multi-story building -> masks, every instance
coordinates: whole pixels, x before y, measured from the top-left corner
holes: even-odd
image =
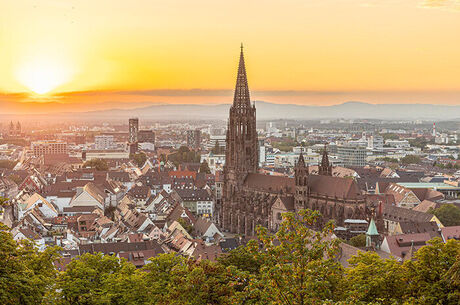
[[[129,135],[128,139],[129,143],[134,143],[138,142],[139,123],[139,119],[137,118],[130,118],[129,121]]]
[[[68,143],[59,141],[53,140],[47,140],[43,141],[36,141],[31,143],[31,148],[35,157],[38,157],[49,154],[67,154],[68,152],[67,148],[67,144]]]
[[[345,167],[362,167],[366,165],[367,150],[363,147],[359,146],[343,145],[339,145],[337,148],[337,155],[342,162]]]
[[[136,153],[138,148],[138,141],[139,123],[139,119],[137,118],[130,118],[129,121],[129,132],[128,136],[129,148],[130,153]]]
[[[207,147],[209,149],[216,147],[216,141],[221,148],[225,148],[226,146],[226,138],[225,129],[223,128],[212,128],[214,129],[210,129],[210,137]]]
[[[138,142],[141,143],[148,143],[155,144],[155,132],[152,130],[139,130],[138,133]]]
[[[187,144],[187,145],[189,148],[199,150],[201,145],[201,130],[197,129],[193,130],[187,130],[186,136]]]
[[[155,132],[152,130],[139,130],[138,135],[139,148],[145,150],[149,150],[153,151],[155,148]]]
[[[114,139],[113,135],[98,135],[96,136],[95,137],[95,149],[98,150],[103,150],[112,149],[114,146]]]

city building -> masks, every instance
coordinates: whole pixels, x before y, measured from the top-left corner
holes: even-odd
[[[193,130],[187,130],[186,135],[187,146],[192,149],[199,150],[201,145],[201,130],[197,129]]]
[[[137,118],[130,118],[129,121],[129,128],[128,141],[129,149],[130,153],[136,153],[138,149],[138,141],[139,123],[139,119]]]
[[[114,136],[112,135],[98,135],[96,136],[95,137],[95,149],[98,150],[103,150],[112,149],[114,146]]]
[[[337,154],[338,158],[342,160],[342,164],[346,167],[362,167],[366,165],[367,150],[363,147],[359,146],[345,145],[337,145]]]
[[[141,143],[150,143],[155,144],[155,132],[152,130],[139,130],[138,133],[138,142]]]
[[[143,149],[144,150],[149,150],[153,151],[155,148],[155,132],[152,130],[139,130],[138,135],[139,148]]]
[[[67,147],[67,143],[65,142],[53,140],[45,140],[43,141],[36,141],[31,143],[31,148],[35,157],[40,157],[46,155],[55,155],[60,154],[64,155],[68,153]]]

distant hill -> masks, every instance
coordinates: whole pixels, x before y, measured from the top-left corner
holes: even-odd
[[[329,106],[320,106],[285,104],[277,104],[260,101],[256,101],[257,115],[258,120],[275,119],[332,119],[336,118],[353,119],[361,118],[368,119],[401,120],[414,119],[437,120],[460,120],[460,105],[451,106],[447,105],[419,104],[372,104],[352,101],[341,104]],[[134,116],[144,119],[173,120],[196,119],[208,119],[227,120],[230,104],[209,105],[187,104],[158,104],[140,108],[126,109],[114,109],[74,113],[63,113],[51,115],[62,120],[80,118],[84,120],[119,120]]]

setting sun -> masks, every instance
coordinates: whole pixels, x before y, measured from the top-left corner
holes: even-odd
[[[45,94],[68,81],[70,77],[70,72],[63,62],[56,60],[37,58],[35,60],[23,63],[19,68],[17,74],[18,80],[25,86],[35,93],[40,94]]]

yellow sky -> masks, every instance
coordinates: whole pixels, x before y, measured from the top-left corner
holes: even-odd
[[[231,89],[234,84],[240,42],[244,42],[250,88],[254,98],[263,98],[274,102],[321,103],[341,102],[324,96],[336,96],[343,91],[348,99],[359,98],[365,92],[391,93],[384,102],[400,101],[404,96],[410,102],[421,101],[416,96],[424,97],[420,92],[429,91],[433,99],[425,102],[460,103],[460,1],[456,0],[262,0],[204,1],[174,0],[4,0],[0,2],[0,92],[4,93],[4,99],[27,101],[43,100],[31,95],[16,97],[15,93],[41,90],[57,94],[61,92],[91,91],[91,98],[79,96],[73,99],[109,101],[101,95],[112,96],[114,91],[159,90],[179,90],[180,101],[187,102],[187,90],[197,88],[205,90]],[[161,101],[174,103],[174,97],[153,93],[143,95],[137,102]],[[206,94],[202,101],[223,102],[232,94],[221,94],[217,99]],[[450,99],[437,100],[435,92],[449,93]],[[128,93],[116,101],[129,102]],[[322,98],[304,92],[317,91]],[[407,92],[419,92],[411,98],[407,98]],[[368,102],[381,102],[378,98],[368,98]],[[194,97],[189,101],[200,102],[200,98]],[[59,102],[72,100],[60,97]],[[94,91],[101,92],[96,100]]]

